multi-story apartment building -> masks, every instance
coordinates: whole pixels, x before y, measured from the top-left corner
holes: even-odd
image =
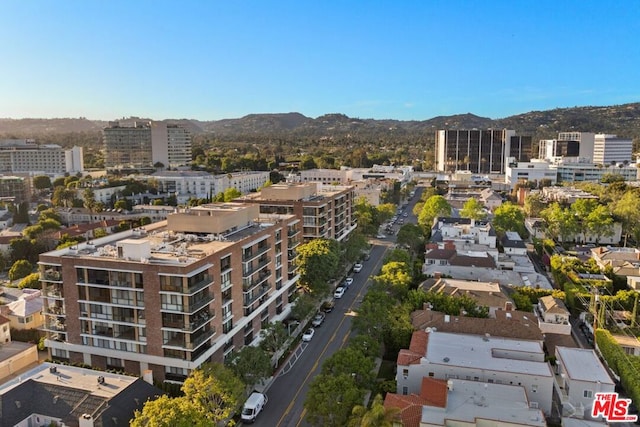
[[[0,173],[17,173],[35,175],[44,174],[42,175],[60,176],[66,173],[73,174],[84,171],[83,154],[82,147],[75,147],[66,150],[58,145],[52,144],[37,144],[34,140],[10,139],[10,140],[0,140]]]
[[[632,139],[628,138],[620,138],[615,135],[603,134],[596,134],[595,137],[593,152],[593,163],[604,165],[619,163],[628,163],[632,161]]]
[[[531,156],[530,140],[517,138],[513,130],[487,129],[489,130],[439,130],[436,134],[436,167],[438,171],[452,172],[459,170],[467,170],[473,173],[485,174],[494,173],[504,173],[506,158],[515,156],[518,161],[528,161]],[[512,147],[516,152],[511,154]]]
[[[520,386],[524,388],[533,406],[540,409],[546,414],[551,414],[554,377],[549,364],[545,360],[542,342],[475,335],[442,332],[429,329],[425,331],[417,331],[413,333],[409,349],[400,350],[397,360],[398,367],[396,377],[398,394],[419,393],[423,377],[445,380],[458,379]]]
[[[40,255],[40,267],[44,304],[46,343],[52,359],[83,363],[102,368],[116,368],[140,375],[150,369],[159,380],[183,381],[193,369],[208,361],[221,361],[234,350],[259,339],[259,330],[269,322],[283,319],[290,311],[290,299],[296,290],[295,248],[301,241],[301,220],[293,215],[259,215],[259,206],[234,203],[204,205],[172,214],[164,221]]]
[[[264,214],[295,214],[303,219],[303,236],[305,242],[317,238],[329,238],[341,241],[350,234],[356,227],[356,220],[353,215],[354,187],[350,186],[324,186],[320,183],[311,182],[307,183],[297,183],[276,184],[264,188],[258,193],[252,193],[237,200],[260,205],[260,212]]]
[[[163,122],[145,121],[147,122],[135,122],[131,125],[122,125],[118,122],[110,122],[108,127],[103,129],[103,137],[105,157],[105,168],[110,169],[120,169],[153,170],[154,165],[161,164],[165,167],[175,167],[191,164],[191,136],[188,130],[177,125],[169,125]]]
[[[257,190],[267,183],[270,173],[265,171],[235,172],[231,174],[213,175],[206,172],[198,171],[159,171],[147,177],[147,179],[151,179],[157,184],[160,195],[165,193],[176,196],[178,203],[185,203],[191,198],[203,198],[214,197],[230,188],[235,188],[243,194]]]

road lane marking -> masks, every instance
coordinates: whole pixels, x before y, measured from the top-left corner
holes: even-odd
[[[317,369],[319,361],[327,351],[329,346],[336,338],[337,334],[337,330],[341,328],[348,316],[344,315],[340,321],[333,334],[316,359],[313,367],[306,376],[300,386],[297,390],[292,400],[276,425],[277,427],[281,426],[284,419],[289,413],[293,407],[301,392],[303,387],[306,385],[313,372]],[[370,275],[365,283],[364,283],[357,296],[349,307],[349,311],[353,311],[353,308],[358,299],[366,289],[368,284],[372,280]],[[382,263],[389,248],[385,247],[382,255],[379,260],[375,265],[373,271],[379,270]],[[296,425],[298,427],[303,420],[306,413],[306,409],[303,405],[303,410]],[[341,349],[352,332],[350,330],[343,338],[340,347]]]

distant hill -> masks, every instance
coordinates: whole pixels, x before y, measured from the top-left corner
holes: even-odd
[[[209,134],[217,138],[233,139],[269,137],[282,138],[351,138],[355,140],[382,139],[391,141],[395,138],[422,138],[438,129],[502,128],[514,129],[520,134],[529,134],[537,138],[552,137],[560,131],[576,131],[612,133],[640,140],[640,102],[613,106],[596,107],[592,106],[556,109],[544,111],[535,111],[499,119],[480,117],[470,113],[448,116],[441,116],[421,121],[382,120],[354,118],[341,114],[327,114],[313,119],[296,112],[271,114],[251,114],[241,118],[210,121],[203,121],[184,119],[166,119],[168,123],[183,124],[195,134]],[[109,123],[82,118],[57,118],[53,119],[0,119],[0,137],[38,137],[63,133],[98,132]]]

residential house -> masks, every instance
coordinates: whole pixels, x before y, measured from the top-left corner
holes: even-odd
[[[583,419],[591,419],[591,410],[596,393],[615,392],[615,384],[600,361],[594,349],[570,348],[559,346],[556,350],[555,380],[554,385],[556,394],[560,397],[560,405],[563,416]]]
[[[452,279],[448,278],[439,278],[432,284],[425,282],[420,287],[426,291],[446,294],[452,296],[460,296],[465,295],[473,299],[479,306],[488,308],[490,316],[494,317],[495,311],[504,308],[507,303],[512,303],[511,299],[504,294],[499,284],[495,282],[484,282]]]
[[[571,325],[569,321],[570,312],[566,307],[563,301],[550,295],[539,298],[537,306],[537,314],[539,314],[539,320],[538,325],[543,333],[551,333],[569,335],[571,334]]]
[[[640,341],[637,337],[628,335],[613,334],[612,336],[614,340],[618,343],[625,353],[626,354],[636,356],[640,356]]]
[[[511,231],[507,231],[501,241],[505,254],[509,255],[526,256],[528,251],[524,242],[517,232]]]
[[[40,290],[34,289],[26,289],[11,288],[3,287],[1,300],[4,305],[0,305],[0,313],[9,319],[11,328],[18,330],[36,329],[41,327],[44,323],[43,310],[43,301]]]
[[[38,357],[37,347],[35,344],[12,341],[11,336],[10,319],[4,316],[0,315],[0,385],[3,380],[12,376],[30,366],[38,363]],[[3,424],[4,418],[4,410],[0,407],[0,426],[14,424]],[[0,391],[0,406],[2,398]]]
[[[599,247],[591,248],[591,256],[596,262],[600,269],[604,271],[607,267],[611,267],[614,273],[621,276],[636,276],[640,275],[640,249],[628,247]]]

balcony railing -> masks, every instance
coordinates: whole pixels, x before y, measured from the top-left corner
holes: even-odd
[[[207,274],[201,279],[187,287],[166,283],[161,285],[161,292],[172,292],[190,295],[194,294],[208,286],[213,282],[212,276]]]
[[[202,296],[195,299],[190,299],[188,306],[165,303],[161,303],[161,311],[175,312],[185,314],[192,314],[204,307],[210,303],[214,300],[214,295],[207,293]]]
[[[257,279],[249,279],[247,278],[243,279],[243,291],[248,291],[253,288],[265,282],[271,275],[271,271],[267,269],[268,270],[262,270],[259,275]]]
[[[47,281],[51,281],[62,282],[62,275],[60,271],[54,270],[46,270],[42,273],[41,280]]]
[[[255,291],[253,295],[250,299],[246,293],[243,299],[243,305],[244,307],[248,307],[252,305],[255,301],[259,299],[265,295],[269,292],[270,288],[269,286],[262,286],[256,293]]]
[[[255,273],[257,271],[263,268],[271,262],[271,258],[269,257],[264,257],[263,259],[259,260],[259,262],[255,265],[248,269],[243,272],[243,277],[248,277]]]
[[[63,322],[51,320],[48,321],[43,324],[43,330],[47,331],[58,332],[66,332],[66,326]]]
[[[65,316],[66,314],[65,310],[63,306],[50,306],[46,309],[48,310],[43,313],[47,315],[61,316]]]
[[[44,297],[48,297],[62,299],[62,293],[59,289],[55,288],[46,287],[43,292]]]
[[[243,253],[242,263],[243,262],[248,262],[254,259],[267,252],[270,248],[271,247],[267,245],[267,246],[256,248],[258,249],[254,252],[248,253]]]

